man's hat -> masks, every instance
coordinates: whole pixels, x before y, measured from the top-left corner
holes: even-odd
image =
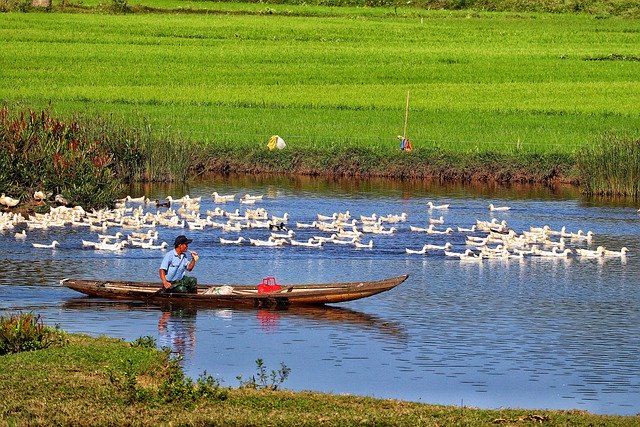
[[[180,236],[177,236],[174,242],[174,247],[177,247],[182,244],[189,244],[193,241],[192,239],[188,239],[187,237],[183,235],[178,235]]]

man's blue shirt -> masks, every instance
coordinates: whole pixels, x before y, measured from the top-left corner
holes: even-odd
[[[178,255],[175,249],[166,254],[163,259],[161,263],[160,268],[166,270],[165,276],[167,281],[172,282],[182,279],[186,272],[188,266],[190,262],[187,258],[185,253]]]

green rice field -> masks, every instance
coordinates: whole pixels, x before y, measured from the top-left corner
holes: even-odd
[[[96,1],[84,2],[85,12],[0,13],[0,104],[15,109],[40,109],[51,103],[52,112],[66,117],[76,114],[109,117],[139,126],[145,124],[159,134],[170,134],[216,147],[247,149],[264,145],[272,134],[283,136],[289,147],[323,149],[344,145],[395,151],[404,126],[406,97],[409,92],[408,134],[416,151],[424,147],[466,151],[570,153],[599,141],[604,133],[640,137],[640,20],[628,17],[575,14],[451,11],[398,8],[331,7],[245,3],[158,1],[130,1],[130,7],[144,5],[166,10],[115,14]]]

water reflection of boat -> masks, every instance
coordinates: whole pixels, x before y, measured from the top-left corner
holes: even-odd
[[[375,332],[402,341],[406,340],[406,332],[401,324],[376,316],[341,307],[320,306],[322,307],[290,307],[286,309],[262,309],[256,310],[244,308],[235,308],[231,310],[224,310],[225,317],[232,320],[234,315],[255,316],[260,325],[264,330],[277,331],[282,320],[291,319],[303,319],[320,324],[339,324]],[[220,310],[180,304],[148,305],[139,301],[123,301],[94,298],[84,296],[67,300],[62,306],[67,309],[82,310],[130,310],[142,308],[152,310],[160,310],[166,318],[170,315],[163,313],[171,313],[171,318],[175,317],[174,312],[179,317],[183,317],[180,313],[188,313],[193,319],[198,312],[204,315],[208,313],[219,315]]]
[[[160,285],[156,282],[142,282],[66,279],[62,280],[61,284],[82,293],[96,297],[135,300],[141,300],[156,304],[162,304],[168,302],[179,302],[205,306],[244,306],[258,308],[320,305],[350,301],[370,296],[387,291],[399,285],[407,279],[406,275],[375,281],[368,281],[322,284],[306,284],[284,285],[278,290],[262,294],[256,285],[235,285],[231,286],[205,285],[198,286],[197,294],[160,292]],[[223,294],[222,288],[226,288]]]

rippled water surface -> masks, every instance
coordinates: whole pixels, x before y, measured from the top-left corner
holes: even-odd
[[[326,244],[322,249],[294,247],[271,248],[220,245],[219,236],[234,239],[239,234],[212,229],[196,231],[159,228],[160,240],[170,243],[182,232],[194,238],[191,248],[202,255],[194,274],[201,283],[259,283],[263,276],[274,275],[280,283],[314,283],[378,279],[407,273],[411,277],[396,289],[383,294],[329,308],[275,311],[226,309],[163,309],[142,304],[91,299],[58,285],[63,277],[156,280],[161,251],[128,248],[117,254],[82,249],[81,239],[98,240],[94,232],[74,227],[29,231],[26,241],[15,241],[13,231],[0,235],[3,260],[0,284],[0,313],[33,311],[67,331],[119,337],[129,340],[148,335],[183,354],[185,371],[195,378],[204,370],[222,379],[224,385],[237,386],[236,375],[254,375],[256,358],[263,358],[268,370],[280,368],[280,362],[292,369],[285,388],[377,396],[434,403],[483,407],[576,408],[604,414],[635,414],[640,412],[640,284],[640,217],[633,206],[581,200],[575,193],[526,188],[504,190],[430,187],[423,184],[357,183],[289,180],[251,181],[219,178],[182,188],[154,187],[133,189],[134,196],[145,193],[150,197],[204,196],[200,212],[215,208],[210,193],[265,194],[259,206],[278,216],[288,213],[297,241],[321,234],[318,230],[295,229],[295,222],[312,222],[318,214],[349,211],[352,216],[408,213],[408,222],[396,224],[398,231],[392,236],[367,235],[363,241],[374,240],[373,250]],[[477,220],[503,219],[518,232],[534,226],[548,225],[553,229],[594,231],[593,243],[568,241],[569,248],[604,246],[611,249],[630,248],[627,258],[598,259],[550,259],[538,257],[465,263],[446,257],[440,250],[426,255],[406,255],[405,248],[419,249],[423,244],[453,242],[455,252],[464,251],[464,233],[436,236],[409,231],[409,225],[426,227],[428,218],[445,217],[444,227],[469,227]],[[54,240],[61,242],[58,250],[34,249],[30,243]],[[426,201],[452,204],[448,211],[427,211]],[[267,230],[242,230],[241,236],[265,239]],[[489,213],[488,203],[512,206],[510,212]],[[233,201],[221,207],[231,211],[246,207]]]

